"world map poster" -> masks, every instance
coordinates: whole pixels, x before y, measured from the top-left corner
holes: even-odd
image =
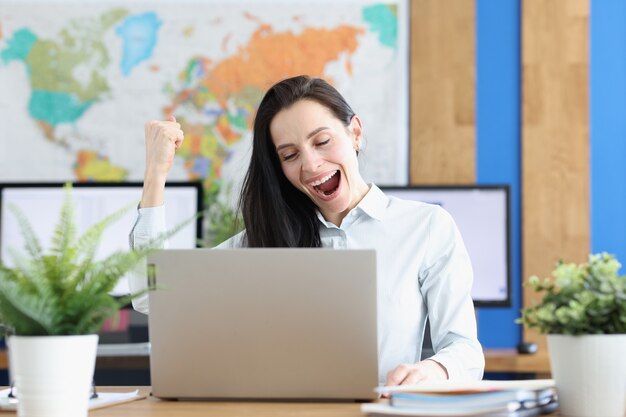
[[[177,153],[170,180],[201,180],[211,199],[237,187],[246,171],[251,149],[251,130],[256,108],[266,90],[276,81],[303,73],[328,80],[344,95],[364,124],[365,145],[358,158],[365,181],[386,185],[405,185],[408,178],[408,5],[406,0],[374,1],[353,0],[311,1],[162,1],[158,2],[52,1],[0,1],[0,181],[141,181],[144,173],[144,122],[174,114],[185,132],[185,143]]]

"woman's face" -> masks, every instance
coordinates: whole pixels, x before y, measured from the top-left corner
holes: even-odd
[[[315,101],[301,100],[291,106],[282,110],[275,116],[270,125],[270,132],[283,172],[292,185],[307,195],[319,209],[325,219],[339,226],[347,213],[354,208],[367,192],[369,188],[360,175],[356,153],[362,139],[362,128],[360,120],[355,115],[347,128],[329,109]]]

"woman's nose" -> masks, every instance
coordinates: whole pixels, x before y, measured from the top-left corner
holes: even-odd
[[[303,163],[302,165],[302,169],[307,172],[315,172],[322,164],[322,160],[317,152],[313,151],[306,151],[302,153],[302,159]]]

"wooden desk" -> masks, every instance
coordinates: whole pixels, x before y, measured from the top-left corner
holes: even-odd
[[[215,416],[226,417],[244,417],[248,416],[263,417],[301,416],[306,417],[326,416],[331,417],[363,417],[358,403],[311,403],[289,402],[235,402],[163,401],[151,397],[149,398],[91,411],[88,416],[99,417],[163,417],[167,416],[186,417],[198,416],[207,417]],[[104,387],[97,390],[104,392],[125,392],[140,389],[140,393],[149,393],[149,387]]]
[[[149,397],[149,398],[95,410],[89,413],[89,417],[168,417],[172,416],[181,417],[193,417],[197,416],[208,417],[216,416],[225,417],[245,417],[249,416],[262,417],[362,417],[366,416],[360,412],[360,403],[311,403],[289,402],[212,402],[164,401]],[[98,391],[123,392],[139,389],[141,393],[149,393],[150,387],[101,387]],[[560,414],[555,413],[549,415],[555,417]]]
[[[549,357],[547,352],[540,352],[533,354],[520,354],[514,349],[486,349],[484,352],[486,361],[485,368],[485,372],[529,373],[539,374],[547,377],[551,373]]]

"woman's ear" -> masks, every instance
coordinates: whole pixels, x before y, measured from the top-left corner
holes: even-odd
[[[363,135],[363,129],[362,124],[358,116],[354,115],[350,123],[349,129],[352,134],[353,148],[358,152],[361,147]]]

